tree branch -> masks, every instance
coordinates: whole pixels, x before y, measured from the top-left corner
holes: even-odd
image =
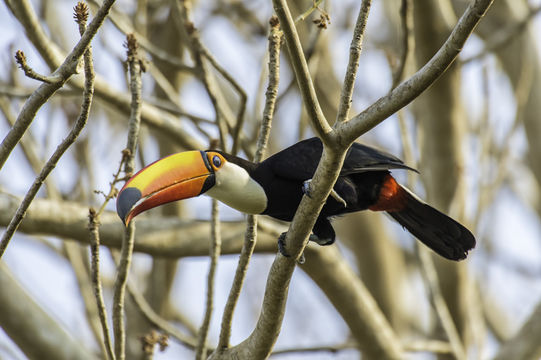
[[[115,355],[113,351],[110,335],[106,309],[103,294],[100,272],[99,261],[99,248],[100,244],[98,215],[97,215],[95,210],[91,209],[89,211],[89,224],[91,255],[91,276],[94,294],[96,301],[103,337],[103,342],[109,360],[115,360]]]
[[[134,251],[148,254],[157,257],[173,259],[194,256],[208,256],[209,251],[208,244],[209,221],[185,220],[174,217],[155,217],[146,218],[142,216],[138,218]],[[25,217],[20,226],[19,231],[28,234],[56,236],[89,245],[89,237],[87,228],[88,220],[88,205],[66,201],[58,201],[36,198],[32,203]],[[125,228],[114,211],[105,211],[100,217],[99,235],[101,244],[108,247],[120,249]],[[245,222],[222,222],[222,254],[239,254],[242,245],[245,226]],[[276,233],[270,233],[268,229],[275,229],[280,227],[276,222],[266,219],[260,219],[259,231],[259,240],[254,251],[262,253],[276,253]],[[15,211],[20,201],[18,197],[0,193],[0,226],[6,226],[11,218],[9,214]]]
[[[47,63],[52,70],[61,66],[64,57],[59,47],[48,38],[28,0],[22,0],[18,1],[8,0],[10,8],[23,27],[29,39]],[[178,122],[176,118],[169,113],[147,103],[143,102],[141,106],[141,113],[142,121],[151,127],[158,130],[171,140],[187,149],[199,149],[205,147],[202,143],[189,134]],[[95,81],[95,97],[110,106],[129,115],[131,103],[131,97],[129,93],[120,92],[114,88],[101,76],[97,75]],[[31,117],[25,121],[31,122],[37,111],[36,102],[41,101],[37,94],[50,97],[55,90],[41,85],[27,101],[31,106],[33,113],[24,117]],[[81,90],[85,87],[83,81],[77,77],[71,77],[69,85]],[[103,2],[102,8],[111,2]],[[2,152],[2,146],[0,146],[0,160]],[[18,116],[21,117],[25,108]],[[48,99],[44,99],[40,106]],[[0,162],[0,168],[4,165]]]
[[[113,326],[115,342],[115,359],[122,360],[125,358],[125,341],[124,300],[127,281],[135,239],[135,223],[133,220],[126,228],[122,244],[119,264],[117,270],[117,276],[114,287],[113,306]],[[135,167],[135,155],[137,146],[141,116],[141,67],[140,60],[137,53],[138,43],[133,35],[127,35],[128,63],[130,78],[130,88],[132,96],[131,110],[128,128],[128,135],[126,151],[127,153],[124,171],[129,177],[133,172]]]
[[[0,144],[0,169],[2,168],[10,154],[30,125],[39,109],[56,91],[62,87],[69,78],[77,72],[77,66],[83,54],[89,46],[92,39],[103,22],[115,0],[106,0],[103,4],[75,47],[60,66],[53,74],[55,78],[59,77],[59,81],[51,83],[45,83],[40,86],[25,103],[17,118],[17,121]],[[28,11],[30,6],[27,0],[21,0],[20,5],[26,5]],[[16,4],[11,4],[12,9]]]
[[[538,304],[530,316],[525,322],[517,333],[510,339],[507,342],[503,343],[499,351],[494,358],[494,360],[517,359],[538,359],[541,355],[541,346],[539,346],[539,339],[541,335],[541,303]]]
[[[293,67],[304,105],[317,134],[325,144],[328,140],[327,136],[332,130],[325,118],[319,103],[300,41],[289,9],[285,0],[273,0],[273,6],[280,23],[285,38],[290,60]]]
[[[257,142],[257,147],[253,162],[259,163],[262,159],[268,142],[277,95],[279,82],[280,49],[282,36],[279,33],[279,25],[276,18],[271,18],[270,22],[271,26],[271,32],[269,36],[269,44],[268,48],[269,56],[269,79],[266,94],[266,99],[264,111]],[[257,225],[257,217],[253,215],[248,215],[246,227],[245,239],[243,244],[232,287],[227,300],[222,319],[221,330],[217,349],[220,351],[230,346],[229,345],[233,315],[243,284],[250,259],[254,251],[256,245]]]
[[[410,78],[379,99],[362,112],[338,128],[333,137],[343,144],[350,144],[360,136],[409,103],[430,86],[449,66],[456,58],[462,49],[462,47],[490,6],[493,0],[476,0],[470,4],[454,28],[447,40],[434,56],[418,71]]]
[[[371,0],[363,0],[361,6],[355,26],[352,40],[350,46],[349,60],[341,92],[339,108],[338,110],[336,124],[339,124],[347,120],[352,101],[352,98],[356,76],[362,49],[362,43],[363,39],[369,12],[371,5]]]
[[[17,230],[27,210],[40,188],[44,181],[56,166],[58,162],[70,146],[74,143],[85,126],[88,120],[94,92],[94,80],[95,76],[93,67],[91,47],[88,46],[91,39],[88,34],[91,26],[94,30],[92,37],[103,20],[99,21],[95,18],[87,29],[83,32],[80,44],[84,37],[88,39],[85,48],[84,63],[85,83],[80,113],[72,129],[64,140],[59,145],[47,162],[40,173],[35,179],[5,231],[0,242],[0,258],[2,257],[12,237]],[[35,115],[36,108],[30,118],[20,117],[25,111],[27,101],[15,124],[6,137],[0,148],[0,158],[5,149],[5,161],[13,148],[23,135]],[[68,70],[70,63],[66,62],[63,70],[59,69],[56,73],[60,73],[64,82],[73,74]],[[71,55],[75,63],[79,60],[75,56],[82,45],[76,46]],[[43,84],[42,86],[51,86],[52,90],[57,83]],[[38,106],[41,106],[48,98],[42,98],[43,102]],[[0,169],[4,163],[0,159]],[[4,142],[7,142],[7,148],[4,148]],[[24,119],[30,120],[27,123]],[[64,83],[60,80],[58,83]]]
[[[399,359],[403,357],[402,348],[399,340],[372,296],[358,276],[342,257],[336,247],[322,248],[309,246],[306,250],[306,263],[301,267],[323,291],[348,325],[360,349],[367,358],[374,359]]]
[[[95,359],[84,345],[75,340],[66,330],[59,326],[58,320],[54,319],[32,299],[29,295],[12,276],[4,262],[0,262],[0,289],[9,289],[9,291],[0,291],[0,326],[25,354],[30,360],[49,359],[69,360],[74,359]]]
[[[215,275],[221,249],[221,245],[220,224],[218,206],[218,201],[212,198],[211,225],[211,244],[209,247],[209,253],[211,261],[207,281],[207,295],[205,313],[203,323],[199,331],[198,341],[196,351],[196,360],[207,359],[207,347],[206,343],[210,324],[211,317],[213,310],[215,279]]]

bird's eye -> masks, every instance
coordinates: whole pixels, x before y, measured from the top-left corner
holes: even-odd
[[[219,168],[222,164],[222,162],[219,156],[215,155],[214,157],[213,155],[212,162],[213,160],[213,165],[217,168]]]

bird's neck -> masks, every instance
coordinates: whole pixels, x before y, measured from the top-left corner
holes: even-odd
[[[228,161],[220,170],[216,172],[216,182],[215,186],[208,190],[206,194],[214,198],[239,211],[249,214],[260,214],[267,208],[267,196],[262,186],[250,176],[250,168],[245,168],[243,163],[238,164]],[[256,165],[244,160],[253,169]]]

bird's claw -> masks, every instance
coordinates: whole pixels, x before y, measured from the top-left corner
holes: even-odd
[[[288,258],[292,256],[291,255],[287,253],[286,248],[285,240],[287,232],[284,232],[279,236],[278,241],[278,248],[281,255]],[[301,265],[305,263],[305,260],[304,251],[299,258],[297,259],[297,263]]]
[[[300,256],[297,260],[297,262],[299,265],[303,265],[305,262],[305,258],[304,251],[303,251]]]
[[[347,208],[347,204],[345,200],[333,189],[335,188],[331,189],[330,196],[333,197],[333,198],[344,206],[344,208]]]
[[[305,195],[310,198],[311,198],[311,190],[312,192],[310,185],[312,181],[312,179],[309,179],[303,182],[302,190]]]
[[[282,232],[278,238],[278,248],[280,253],[285,257],[290,257],[285,248],[286,245],[285,244],[286,232]]]
[[[311,198],[312,190],[310,184],[311,186],[312,178],[307,180],[303,182],[302,190],[305,195],[310,198]],[[331,189],[330,196],[340,203],[346,208],[347,207],[347,203],[346,202],[334,189]]]
[[[327,246],[332,244],[336,241],[334,239],[324,238],[320,238],[316,235],[314,234],[310,234],[309,239],[309,241],[312,241],[316,243],[321,246]]]

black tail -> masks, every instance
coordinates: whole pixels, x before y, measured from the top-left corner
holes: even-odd
[[[408,190],[402,187],[402,195],[406,195],[405,207],[399,211],[389,212],[391,216],[405,228],[422,242],[440,255],[448,259],[458,261],[466,258],[468,251],[474,248],[476,243],[475,239],[472,233],[461,224],[423,202],[414,195]]]

